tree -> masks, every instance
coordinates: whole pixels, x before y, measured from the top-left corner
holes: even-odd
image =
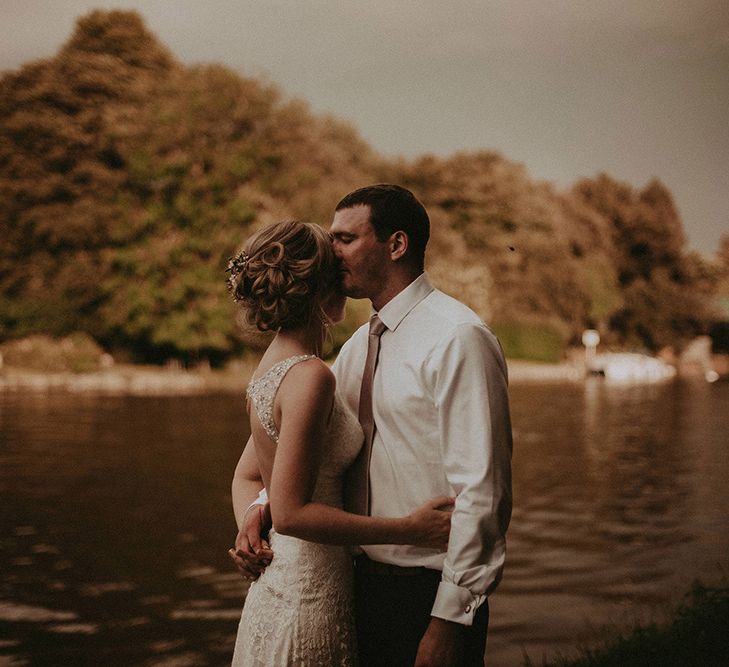
[[[171,57],[146,30],[137,15],[120,12],[95,12],[80,20],[75,33],[56,58],[28,65],[16,73],[8,73],[0,81],[0,190],[3,196],[0,284],[4,296],[0,304],[0,335],[7,337],[40,330],[59,335],[75,330],[94,330],[100,325],[95,311],[103,296],[100,279],[110,271],[107,250],[114,245],[113,227],[127,224],[129,213],[117,195],[125,177],[123,163],[108,129],[131,111],[174,65]]]
[[[575,186],[573,194],[608,220],[612,231],[613,264],[616,268],[624,305],[611,316],[610,325],[624,343],[654,351],[666,345],[680,343],[705,330],[711,317],[710,296],[700,259],[687,253],[680,219],[669,191],[658,181],[652,181],[640,192],[603,174],[592,180],[583,180]]]

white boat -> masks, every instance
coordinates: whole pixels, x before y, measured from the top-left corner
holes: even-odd
[[[605,353],[596,355],[591,361],[588,368],[590,374],[603,375],[607,380],[626,382],[655,382],[673,378],[676,374],[676,368],[657,358],[637,353]]]

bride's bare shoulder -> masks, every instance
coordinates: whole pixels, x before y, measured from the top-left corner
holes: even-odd
[[[282,383],[279,392],[284,391],[288,394],[302,396],[313,394],[333,395],[336,385],[336,379],[328,365],[319,358],[312,358],[296,364],[289,370]]]

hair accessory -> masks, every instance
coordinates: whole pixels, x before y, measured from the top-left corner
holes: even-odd
[[[233,300],[237,302],[241,300],[236,293],[236,285],[239,275],[245,271],[249,259],[248,255],[244,250],[237,255],[229,259],[226,271],[230,273],[230,275],[227,280],[227,284],[228,290],[233,297]]]

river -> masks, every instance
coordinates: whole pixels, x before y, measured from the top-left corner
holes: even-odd
[[[245,588],[225,553],[234,537],[228,482],[248,432],[241,395],[222,394],[175,397],[136,397],[85,393],[0,391],[0,665],[141,665],[159,667],[228,665]],[[569,654],[637,621],[662,620],[696,579],[713,584],[726,576],[729,559],[729,383],[673,381],[650,385],[610,385],[597,378],[581,383],[515,383],[511,389],[514,436],[514,508],[504,580],[493,598],[487,664],[498,667]]]

